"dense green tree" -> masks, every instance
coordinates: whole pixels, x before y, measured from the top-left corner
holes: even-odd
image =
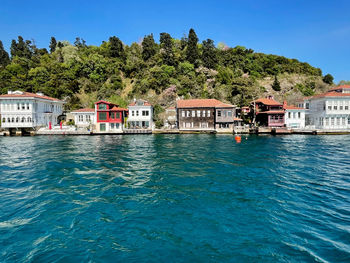
[[[12,40],[11,45],[11,49],[10,47],[11,53],[11,57],[18,56],[20,57],[31,58],[33,52],[31,44],[31,41],[27,40],[25,42],[22,36],[18,36],[18,42],[17,42],[14,40]]]
[[[142,56],[145,62],[146,61],[148,60],[156,54],[157,50],[157,46],[154,40],[153,35],[154,34],[150,34],[150,35],[145,36],[142,42]]]
[[[333,77],[331,74],[328,74],[323,77],[323,82],[328,84],[332,85],[333,83],[334,78]]]
[[[123,60],[125,60],[125,54],[124,47],[122,42],[118,37],[114,36],[113,36],[109,38],[109,56],[115,58],[120,58]]]
[[[74,43],[74,44],[78,49],[87,47],[86,42],[85,40],[79,37],[76,37],[76,39]]]
[[[206,39],[208,40],[204,40],[202,44],[202,57],[203,65],[208,68],[215,68],[217,64],[218,60],[217,55],[217,51],[214,44],[214,41],[210,39]]]
[[[171,34],[166,33],[161,33],[160,36],[160,46],[162,49],[162,54],[163,62],[168,65],[172,66],[176,65],[175,64],[174,56],[172,39],[170,35]]]
[[[57,42],[55,38],[56,37],[51,37],[49,48],[50,48],[50,53],[52,53],[56,50]]]
[[[276,91],[280,91],[281,89],[280,84],[277,78],[277,75],[275,75],[274,81],[272,85],[272,89]]]
[[[194,30],[194,29],[191,28],[189,32],[187,44],[186,58],[190,63],[195,64],[199,58],[199,52],[197,44],[198,42],[198,38]]]
[[[0,39],[0,69],[5,67],[6,66],[10,63],[10,60],[9,55],[4,48],[3,45],[2,41]]]

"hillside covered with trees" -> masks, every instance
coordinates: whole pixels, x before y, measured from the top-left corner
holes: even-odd
[[[91,106],[96,100],[103,99],[118,103],[124,106],[134,97],[147,99],[163,108],[174,104],[175,98],[215,98],[239,105],[245,105],[254,98],[272,93],[280,99],[308,96],[325,89],[333,83],[333,77],[328,74],[323,77],[321,69],[313,67],[307,63],[281,56],[257,53],[242,46],[230,47],[221,42],[216,46],[211,38],[200,42],[194,30],[190,29],[189,34],[180,39],[173,39],[169,33],[160,33],[160,43],[156,43],[152,34],[145,36],[141,43],[126,45],[117,37],[113,36],[99,46],[88,45],[83,39],[79,38],[72,44],[66,41],[59,41],[52,37],[48,49],[36,47],[34,41],[24,40],[20,35],[17,40],[12,41],[9,55],[0,40],[0,93],[5,93],[9,90],[22,90],[32,92],[43,92],[48,95],[66,100],[68,109]]]

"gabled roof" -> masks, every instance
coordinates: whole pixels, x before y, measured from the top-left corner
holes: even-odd
[[[81,109],[75,110],[70,113],[81,112],[95,112],[95,109],[87,108],[83,108]]]
[[[233,105],[222,103],[221,101],[214,99],[190,99],[186,100],[179,100],[175,103],[177,104],[177,108],[197,108],[224,107],[234,107]]]
[[[95,104],[105,103],[106,104],[112,104],[112,103],[102,100],[95,102]]]
[[[20,93],[16,93],[0,95],[0,99],[3,98],[36,98],[53,101],[59,102],[63,102],[64,101],[54,98],[44,95],[34,93],[26,92],[22,92]]]
[[[304,110],[306,109],[298,107],[291,105],[285,105],[282,107],[286,110]]]
[[[273,99],[267,98],[260,98],[256,100],[255,99],[255,103],[261,103],[265,105],[272,106],[282,106],[282,104]]]

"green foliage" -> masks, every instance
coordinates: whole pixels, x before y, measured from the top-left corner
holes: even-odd
[[[190,28],[188,38],[187,45],[186,58],[191,64],[195,64],[199,58],[199,51],[197,46],[198,40],[198,38],[194,30],[194,29]]]
[[[274,81],[272,85],[272,89],[276,91],[280,91],[281,89],[280,84],[277,78],[277,75],[275,75]]]
[[[217,56],[217,51],[214,44],[214,41],[210,39],[206,39],[208,40],[203,41],[202,48],[202,57],[203,65],[208,68],[215,68],[217,64],[218,61]]]
[[[315,86],[315,83],[313,82],[314,83],[310,83],[307,85],[306,86],[301,84],[298,84],[294,87],[297,89],[305,96],[311,96],[315,94],[314,90]]]
[[[323,77],[323,82],[328,84],[332,85],[333,83],[334,78],[333,77],[331,74],[328,74]]]
[[[6,52],[3,46],[3,44],[1,40],[0,43],[0,69],[6,67],[10,62],[9,54]]]
[[[57,42],[55,38],[56,37],[51,37],[49,48],[50,48],[50,53],[51,53],[55,52],[57,44]]]
[[[157,50],[157,46],[154,40],[153,35],[154,34],[150,34],[150,35],[144,37],[143,41],[142,42],[142,56],[145,62],[146,61],[148,60],[156,54]]]
[[[240,105],[246,104],[258,95],[267,91],[258,85],[257,80],[268,77],[285,74],[300,74],[311,76],[315,79],[322,76],[321,70],[294,59],[290,59],[280,56],[257,53],[242,46],[231,48],[221,42],[216,49],[213,40],[208,39],[199,44],[195,31],[191,29],[188,35],[178,39],[174,39],[167,33],[160,33],[160,45],[155,42],[152,34],[145,36],[141,44],[135,43],[125,46],[118,37],[113,36],[99,46],[87,46],[83,39],[77,38],[73,45],[66,41],[58,41],[52,36],[49,47],[50,53],[44,48],[37,48],[34,41],[25,40],[20,35],[17,40],[13,40],[11,46],[11,57],[6,53],[0,40],[0,93],[6,93],[9,89],[36,92],[40,91],[50,96],[67,100],[67,109],[75,109],[81,107],[93,106],[93,102],[99,99],[111,100],[120,105],[126,105],[126,98],[158,95],[162,100],[162,105],[169,104],[170,100],[167,91],[172,90],[171,102],[177,97],[186,98],[215,98],[228,101]],[[296,88],[301,92],[308,95],[315,92],[315,82],[306,82]],[[332,81],[328,73],[323,79],[326,83]],[[275,89],[279,90],[276,84]]]

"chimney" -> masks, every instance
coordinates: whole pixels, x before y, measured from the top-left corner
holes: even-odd
[[[267,95],[269,96],[266,98],[270,99],[274,99],[275,98],[271,95]]]
[[[287,106],[287,101],[285,100],[284,99],[283,104],[284,107]]]

